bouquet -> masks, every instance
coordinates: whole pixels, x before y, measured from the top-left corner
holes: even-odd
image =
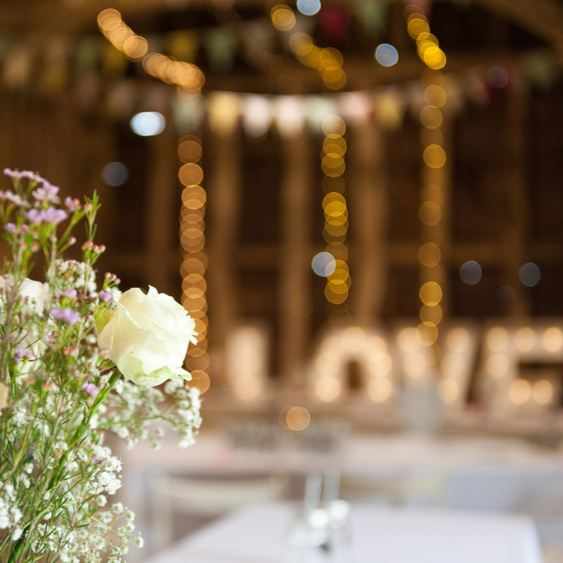
[[[104,432],[114,432],[132,447],[140,440],[148,439],[157,447],[167,425],[178,431],[181,448],[192,444],[200,422],[198,389],[185,386],[191,375],[182,368],[189,342],[195,342],[194,321],[177,301],[151,287],[147,294],[136,288],[120,293],[117,276],[107,273],[98,289],[94,264],[105,248],[93,243],[99,201],[96,195],[82,203],[70,197],[61,202],[56,187],[34,173],[8,170],[3,172],[12,178],[13,189],[0,192],[0,213],[7,248],[0,283],[0,563],[76,562],[121,561],[131,539],[142,547],[142,537],[134,535],[134,514],[119,502],[107,507],[108,498],[120,488],[121,463],[104,444]],[[77,242],[71,232],[80,222],[86,226],[86,241],[82,246],[81,261],[64,259],[65,250]],[[43,264],[45,281],[30,280],[29,275]],[[165,394],[155,387],[164,384]]]

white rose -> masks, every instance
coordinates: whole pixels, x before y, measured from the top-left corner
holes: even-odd
[[[46,284],[25,278],[21,284],[19,292],[20,297],[27,299],[35,312],[42,312],[47,305],[49,296]],[[0,289],[3,290],[8,284],[11,278],[9,277],[0,276]]]
[[[191,376],[182,366],[186,355],[189,342],[196,343],[195,323],[183,307],[167,294],[160,294],[151,286],[147,295],[137,288],[131,289],[122,294],[114,310],[103,313],[97,321],[98,341],[100,348],[109,350],[109,358],[113,361],[124,376],[136,384],[144,386],[156,386],[167,380],[187,379]]]

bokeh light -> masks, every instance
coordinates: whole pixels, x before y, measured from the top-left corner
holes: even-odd
[[[543,379],[545,380],[539,380],[534,383],[531,390],[532,396],[533,401],[540,405],[545,405],[549,404],[552,400],[554,396],[554,389],[553,385],[550,381]]]
[[[523,265],[519,270],[519,278],[522,284],[528,287],[533,287],[539,283],[541,276],[541,272],[538,266],[534,262],[530,262]]]
[[[420,116],[420,120],[424,127],[431,129],[436,129],[441,126],[443,122],[443,118],[442,113],[439,109],[430,105],[426,105],[421,111]]]
[[[431,144],[424,150],[423,157],[425,163],[429,168],[438,169],[444,166],[446,162],[446,155],[444,149],[440,146],[436,144]]]
[[[492,87],[500,89],[506,87],[509,81],[509,76],[507,71],[501,66],[497,65],[493,65],[488,69],[487,74],[487,80]]]
[[[470,343],[470,337],[468,332],[465,328],[458,327],[449,331],[449,332],[446,338],[446,343],[449,349],[455,352],[460,353],[466,350]]]
[[[188,186],[200,184],[203,179],[203,171],[201,167],[196,164],[192,163],[188,163],[183,165],[180,169],[178,173],[179,180],[184,186]]]
[[[499,353],[494,353],[489,356],[486,363],[487,372],[494,378],[500,378],[504,376],[508,372],[509,368],[509,362],[508,358],[505,354]]]
[[[336,262],[332,254],[325,252],[320,252],[313,258],[312,263],[312,268],[315,273],[319,276],[323,277],[327,277],[332,274],[335,270],[336,266]]]
[[[341,385],[339,381],[335,378],[331,377],[323,377],[317,381],[315,387],[315,391],[320,400],[324,402],[331,402],[337,399],[341,391]]]
[[[297,8],[303,15],[310,16],[314,15],[319,12],[321,8],[321,4],[320,0],[297,0]]]
[[[129,175],[127,167],[123,163],[119,162],[111,162],[104,166],[102,170],[101,175],[103,180],[106,184],[114,187],[123,185],[128,179]]]
[[[481,280],[482,276],[482,269],[479,263],[473,260],[463,263],[460,269],[460,276],[464,283],[471,285],[475,285]]]
[[[443,294],[440,285],[436,282],[427,282],[420,288],[419,295],[420,299],[424,304],[432,306],[440,303]]]
[[[441,258],[441,252],[439,247],[434,243],[429,242],[420,247],[418,254],[419,260],[422,265],[428,267],[433,267],[437,266],[440,262]]]
[[[535,331],[530,327],[522,327],[516,332],[515,337],[515,341],[516,347],[519,351],[524,353],[529,352],[535,347],[536,341],[537,339]]]
[[[385,67],[390,67],[396,64],[399,60],[399,56],[398,52],[396,48],[389,44],[382,44],[377,47],[375,53],[375,57],[378,63]]]
[[[142,112],[133,116],[130,122],[130,125],[134,133],[140,136],[154,136],[159,134],[165,129],[166,121],[163,115],[157,112]]]
[[[509,396],[512,401],[517,405],[522,405],[526,403],[530,399],[531,393],[531,386],[530,382],[524,379],[518,379],[512,383],[509,389]]]
[[[195,140],[189,138],[184,141],[182,141],[178,148],[178,155],[180,160],[185,163],[198,163],[202,156],[202,148],[200,143]]]
[[[281,4],[273,7],[270,12],[272,23],[277,30],[283,31],[287,31],[291,29],[295,26],[296,20],[293,10],[285,5]]]
[[[547,351],[554,353],[559,351],[563,346],[563,333],[561,329],[557,327],[551,327],[543,332],[542,341],[543,345]]]
[[[440,108],[444,106],[447,100],[447,96],[445,90],[441,86],[434,84],[430,84],[426,89],[424,93],[424,99],[427,104],[436,108]]]
[[[280,424],[286,429],[297,431],[301,431],[308,427],[311,420],[311,416],[308,410],[302,407],[294,406],[296,407],[285,407],[280,413]]]
[[[423,204],[419,209],[419,217],[421,221],[424,225],[433,226],[437,225],[440,222],[442,214],[440,205],[432,201],[428,201]]]
[[[368,387],[368,393],[371,399],[376,403],[382,403],[387,401],[392,396],[393,388],[392,384],[390,380],[386,378],[374,378],[369,382]]]
[[[509,337],[508,333],[504,328],[500,327],[495,327],[488,331],[486,338],[486,343],[488,348],[492,351],[496,352],[500,352],[504,351],[507,347],[509,342]]]
[[[459,384],[451,379],[442,379],[439,383],[437,387],[437,394],[444,404],[451,404],[455,402],[459,396],[460,392]]]

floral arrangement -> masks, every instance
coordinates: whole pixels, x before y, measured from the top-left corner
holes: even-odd
[[[130,539],[142,545],[140,536],[134,536],[134,514],[118,502],[108,508],[106,499],[119,489],[121,463],[103,443],[105,432],[112,431],[133,447],[139,440],[148,439],[157,447],[167,425],[178,431],[181,448],[192,444],[200,422],[198,390],[185,385],[190,376],[182,367],[189,342],[195,342],[194,321],[174,299],[151,288],[147,294],[136,288],[120,293],[117,276],[107,273],[100,288],[96,284],[95,262],[105,248],[93,243],[99,201],[96,195],[81,204],[77,199],[67,198],[61,204],[57,188],[35,173],[7,170],[3,172],[12,179],[13,189],[0,192],[0,213],[7,248],[0,281],[0,559],[2,563],[102,561],[117,562],[127,552]],[[78,223],[85,223],[87,240],[82,247],[82,261],[66,260],[63,255],[76,241],[71,232]],[[44,264],[44,283],[28,279],[35,262]],[[166,395],[154,387],[163,383]]]

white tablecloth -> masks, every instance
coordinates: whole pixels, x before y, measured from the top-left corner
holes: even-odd
[[[541,563],[542,559],[535,527],[528,517],[482,513],[465,513],[381,508],[368,505],[353,506],[350,517],[351,531],[351,554],[348,563]],[[273,504],[246,509],[228,516],[176,544],[172,549],[152,558],[146,563],[286,563],[291,555],[291,549],[286,539],[288,529],[296,510],[295,506],[284,504]]]
[[[563,542],[563,457],[561,452],[547,450],[518,439],[486,437],[460,437],[445,439],[431,439],[408,434],[383,436],[350,436],[335,455],[312,454],[295,448],[266,451],[238,449],[231,446],[221,434],[204,433],[198,437],[195,445],[185,450],[178,450],[175,440],[165,441],[161,451],[155,452],[146,444],[140,444],[134,450],[123,452],[124,468],[124,485],[121,500],[137,514],[139,527],[151,549],[150,506],[146,477],[154,470],[189,476],[263,474],[277,472],[303,473],[322,466],[341,469],[344,479],[385,479],[395,476],[408,478],[420,475],[442,476],[446,488],[444,505],[457,510],[506,511],[526,514],[534,518],[542,539],[546,543]],[[375,497],[362,493],[348,498],[355,501],[379,501]],[[430,505],[425,502],[407,503],[413,505]],[[131,561],[139,559],[132,552]]]
[[[563,470],[563,455],[559,452],[550,452],[519,439],[484,437],[460,437],[444,439],[405,434],[386,436],[349,436],[333,454],[314,454],[298,448],[283,448],[271,451],[233,448],[220,433],[201,433],[194,445],[185,450],[179,450],[173,436],[165,441],[161,450],[155,454],[148,443],[143,442],[130,451],[122,452],[127,468],[143,466],[147,468],[171,470],[179,474],[222,472],[250,473],[277,471],[304,472],[336,463],[344,474],[360,476],[377,476],[399,472],[434,471],[450,472],[478,468],[521,468],[537,470],[554,469]]]

